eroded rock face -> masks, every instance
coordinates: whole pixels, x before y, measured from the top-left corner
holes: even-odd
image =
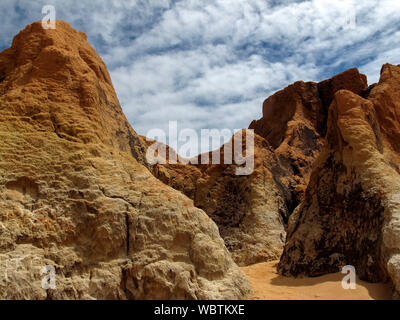
[[[398,141],[399,137],[400,101],[398,94],[400,87],[400,67],[385,65],[382,70],[380,82],[374,86],[366,99],[346,90],[338,91],[329,110],[327,142],[315,164],[307,190],[305,199],[290,218],[286,244],[278,269],[281,274],[297,276],[301,275],[312,276],[338,271],[343,266],[349,264],[355,266],[357,274],[363,279],[374,282],[390,279],[398,293],[400,288],[399,276],[400,272],[399,259],[400,178]]]
[[[236,171],[237,167],[232,158],[231,164],[224,164],[225,150],[232,150],[232,145],[236,136],[220,149],[209,154],[210,164],[177,164],[157,165],[153,168],[154,175],[162,181],[185,194],[193,200],[195,206],[205,211],[216,223],[222,236],[236,263],[242,266],[278,259],[282,252],[286,234],[285,227],[292,204],[291,193],[286,187],[288,178],[273,150],[264,138],[254,135],[254,171],[249,175],[238,175]],[[220,159],[220,164],[211,164],[214,152]],[[244,150],[246,145],[245,133],[242,133],[242,145]],[[197,163],[201,163],[202,154],[197,158]]]
[[[244,275],[233,261],[220,236],[217,226],[203,211],[195,207],[190,199],[159,181],[143,166],[145,146],[129,125],[123,114],[104,63],[87,42],[84,34],[75,31],[65,22],[57,21],[57,30],[43,30],[40,23],[31,24],[14,39],[12,47],[0,53],[0,290],[0,298],[5,299],[241,299],[249,297],[251,293],[250,285]],[[41,270],[45,265],[54,266],[56,273],[56,289],[43,290]]]
[[[288,175],[292,177],[292,181],[289,186],[298,202],[302,201],[310,176],[313,163],[322,149],[326,132],[327,116],[329,107],[336,91],[346,89],[360,95],[368,88],[365,75],[360,74],[357,69],[351,69],[320,83],[299,81],[276,93],[267,99],[263,105],[263,118],[250,124],[250,128],[255,130],[255,133],[263,137],[271,144],[285,169]]]
[[[303,198],[309,179],[314,161],[322,150],[325,139],[328,109],[335,92],[344,88],[361,95],[368,88],[366,78],[355,69],[351,69],[321,83],[298,82],[276,93],[265,101],[263,107],[263,118],[252,122],[250,129],[255,129],[255,170],[251,175],[243,177],[234,174],[236,165],[156,165],[152,171],[157,178],[193,199],[195,206],[205,211],[217,224],[224,240],[234,259],[239,265],[243,266],[276,259],[281,254],[288,218]],[[216,151],[223,154],[224,147]]]

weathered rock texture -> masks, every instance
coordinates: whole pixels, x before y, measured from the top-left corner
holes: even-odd
[[[298,203],[304,198],[304,193],[308,183],[313,163],[323,147],[329,106],[333,99],[335,92],[342,89],[346,89],[360,95],[367,89],[367,83],[366,76],[359,73],[357,69],[351,69],[320,83],[299,81],[278,92],[267,99],[263,105],[263,116],[260,120],[251,122],[250,128],[255,130],[255,133],[265,138],[274,149],[288,175],[292,177],[292,181],[289,186],[293,193]]]
[[[357,69],[351,69],[321,83],[306,82],[297,82],[268,98],[263,104],[263,118],[252,122],[250,129],[255,129],[255,170],[251,175],[242,177],[234,174],[236,165],[157,165],[152,170],[155,176],[165,183],[182,192],[195,201],[195,206],[201,208],[216,222],[228,248],[236,261],[241,266],[273,260],[281,254],[288,217],[303,198],[309,179],[313,164],[322,149],[325,139],[328,109],[336,91],[346,89],[360,95],[368,90],[366,76],[359,73]]]
[[[400,147],[400,70],[399,66],[385,65],[382,69],[380,82],[369,90],[363,97],[346,90],[337,91],[330,107],[327,134],[327,142],[315,164],[304,200],[289,220],[287,239],[284,251],[278,269],[281,274],[297,276],[301,275],[312,276],[338,271],[343,266],[349,264],[355,266],[357,273],[362,279],[374,282],[390,279],[396,290],[400,292]]]
[[[232,150],[236,136],[219,150],[209,153],[210,163],[214,154],[221,159],[219,164],[201,164],[201,154],[196,161],[200,165],[186,164],[178,164],[156,165],[153,169],[154,175],[165,183],[182,192],[195,201],[194,205],[203,210],[215,221],[219,228],[220,233],[232,255],[236,263],[242,266],[267,261],[279,259],[282,252],[286,235],[285,228],[292,203],[291,194],[286,187],[288,183],[286,175],[272,149],[265,139],[255,135],[254,140],[254,171],[249,175],[237,175],[236,170],[238,166],[232,158],[231,164],[226,164],[225,157],[225,150]],[[246,146],[245,131],[242,136],[243,155]]]
[[[249,297],[251,289],[246,278],[233,261],[220,236],[216,224],[201,210],[194,207],[190,199],[155,179],[143,165],[145,147],[124,117],[105,65],[87,42],[84,33],[76,32],[66,22],[58,21],[56,30],[43,30],[40,23],[34,23],[15,37],[11,48],[0,53],[0,298],[6,299],[233,299]],[[56,268],[56,290],[43,290],[41,284],[41,268],[47,264]]]

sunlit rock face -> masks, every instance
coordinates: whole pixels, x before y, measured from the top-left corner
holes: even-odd
[[[145,166],[145,145],[129,124],[123,114],[104,63],[88,43],[84,33],[75,31],[66,22],[58,21],[56,30],[44,30],[39,22],[30,25],[15,37],[11,48],[0,53],[0,298],[5,299],[244,299],[250,297],[251,289],[246,278],[233,261],[214,222],[187,197],[164,184],[153,176]],[[56,288],[43,289],[41,271],[44,266],[53,266],[56,276]]]
[[[310,176],[313,163],[322,149],[326,133],[328,109],[337,90],[345,89],[360,95],[368,89],[366,76],[359,73],[357,69],[351,69],[319,83],[299,81],[276,93],[267,99],[263,105],[263,116],[260,120],[251,122],[250,128],[255,130],[255,133],[263,137],[270,143],[285,169],[293,180],[289,186],[294,196],[298,204],[303,198]]]
[[[361,96],[368,89],[366,77],[359,73],[357,69],[351,69],[328,80],[318,83],[297,82],[271,96],[263,104],[263,119],[252,122],[250,126],[255,132],[254,137],[255,163],[254,170],[249,176],[239,176],[235,174],[236,164],[228,165],[223,163],[223,155],[219,164],[207,165],[175,164],[153,166],[152,171],[157,178],[193,199],[195,205],[205,211],[217,224],[223,238],[235,261],[241,266],[278,259],[281,255],[286,235],[287,222],[290,215],[302,200],[310,177],[313,163],[323,148],[327,125],[328,110],[335,93],[341,89],[347,89]],[[225,146],[214,152],[224,155]],[[228,142],[228,149],[232,147],[232,142]]]
[[[347,90],[341,90],[336,93],[329,109],[326,143],[314,165],[309,184],[303,201],[290,218],[285,248],[278,269],[281,274],[297,276],[301,275],[312,276],[338,271],[343,265],[353,265],[361,278],[373,282],[388,280],[392,282],[397,293],[400,291],[400,265],[399,261],[400,239],[400,151],[399,147],[400,131],[400,67],[387,64],[383,66],[380,81],[361,96]]]

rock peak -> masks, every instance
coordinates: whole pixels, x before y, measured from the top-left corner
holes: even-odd
[[[130,126],[123,113],[106,66],[104,62],[88,42],[85,33],[74,30],[67,22],[57,21],[55,30],[44,30],[40,21],[28,26],[15,37],[10,48],[0,52],[0,98],[4,101],[3,110],[14,119],[27,116],[32,117],[25,129],[52,131],[61,138],[71,141],[87,143],[102,143],[113,146],[121,151],[129,152],[142,163],[145,163],[143,152],[143,146],[141,140]]]
[[[104,88],[107,97],[112,103],[119,104],[113,88],[110,76],[104,63],[92,47],[87,41],[86,33],[74,30],[67,22],[57,20],[56,29],[43,29],[41,22],[36,22],[28,26],[17,35],[13,40],[11,48],[3,51],[0,55],[0,69],[5,76],[5,80],[17,80],[10,75],[15,71],[19,71],[19,79],[29,73],[28,83],[38,78],[46,78],[58,82],[62,81],[68,84],[75,80],[79,79],[97,82]],[[29,65],[30,69],[21,67]]]

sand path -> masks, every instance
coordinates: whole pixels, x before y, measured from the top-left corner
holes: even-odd
[[[343,290],[341,283],[344,275],[340,273],[327,275],[315,278],[305,278],[301,279],[287,278],[279,275],[276,270],[277,261],[240,268],[247,274],[252,285],[254,292],[253,300],[387,300],[392,298],[390,286],[383,283],[373,284],[362,281],[357,278],[356,286],[356,290]]]

